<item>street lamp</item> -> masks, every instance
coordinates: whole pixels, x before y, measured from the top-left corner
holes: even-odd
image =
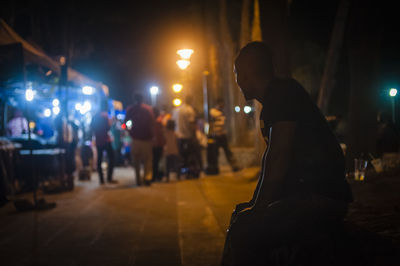
[[[92,95],[94,92],[94,88],[90,86],[86,86],[82,87],[82,93],[86,95]]]
[[[174,84],[172,87],[173,91],[176,93],[178,93],[182,91],[183,87],[181,84]]]
[[[182,100],[178,98],[177,98],[173,100],[173,105],[176,107],[180,106],[182,104]]]
[[[181,49],[177,51],[177,54],[183,59],[190,59],[190,58],[194,51],[191,49]]]
[[[154,106],[156,102],[156,97],[159,92],[159,88],[156,86],[152,86],[150,89],[151,99],[153,107]]]
[[[395,122],[395,98],[397,94],[397,90],[396,88],[392,88],[389,90],[389,94],[391,98],[392,104],[392,118],[394,124]]]
[[[184,70],[190,65],[190,61],[189,61],[185,59],[180,59],[182,60],[177,60],[176,63],[180,69]]]

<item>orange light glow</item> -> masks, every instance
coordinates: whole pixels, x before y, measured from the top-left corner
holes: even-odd
[[[178,98],[177,98],[173,100],[173,105],[177,107],[181,105],[182,104],[182,100]]]
[[[174,84],[172,87],[174,92],[177,93],[181,92],[183,88],[184,87],[180,84]]]
[[[195,52],[191,49],[181,49],[177,51],[177,54],[183,59],[190,59],[191,55]]]

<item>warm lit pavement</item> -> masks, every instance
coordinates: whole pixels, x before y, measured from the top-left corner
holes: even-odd
[[[57,202],[57,207],[52,210],[37,212],[17,213],[11,203],[0,209],[0,265],[180,265],[219,265],[227,224],[235,203],[249,199],[255,186],[255,180],[250,178],[256,174],[257,169],[247,169],[233,174],[225,167],[219,176],[204,176],[197,180],[172,181],[168,183],[156,183],[149,187],[136,187],[132,168],[117,168],[115,174],[118,184],[99,187],[96,174],[90,182],[78,182],[74,191],[50,195],[45,195],[47,201]]]

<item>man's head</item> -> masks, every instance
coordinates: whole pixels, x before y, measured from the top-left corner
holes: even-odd
[[[133,103],[136,105],[138,105],[142,103],[143,101],[143,96],[139,93],[135,93],[133,96]]]
[[[235,71],[237,84],[239,85],[246,100],[263,97],[264,89],[274,77],[274,69],[271,50],[269,46],[262,42],[251,42],[241,49],[235,61]]]

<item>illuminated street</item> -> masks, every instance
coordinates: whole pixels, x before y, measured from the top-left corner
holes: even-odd
[[[53,210],[38,212],[16,213],[13,205],[9,204],[0,210],[0,260],[3,265],[219,265],[227,225],[232,210],[236,202],[248,200],[255,185],[255,180],[251,177],[256,174],[257,168],[244,170],[234,174],[227,168],[223,168],[222,175],[202,177],[197,180],[172,181],[168,183],[156,183],[149,187],[135,187],[132,168],[117,168],[115,175],[120,184],[98,187],[97,175],[93,174],[91,182],[79,182],[73,192],[45,196],[47,201],[56,201],[57,207]]]

